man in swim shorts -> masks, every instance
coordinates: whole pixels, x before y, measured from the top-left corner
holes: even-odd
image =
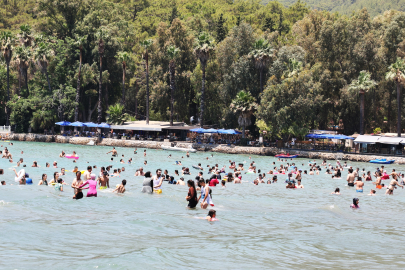
[[[113,149],[105,154],[113,153],[112,154],[112,156],[115,157],[119,154],[117,152],[114,146]]]
[[[102,176],[100,178],[99,176],[98,182],[100,186],[99,189],[102,190],[100,189],[105,189],[109,188],[109,177],[106,175],[109,174],[105,171],[104,171]]]
[[[362,178],[360,177],[358,177],[356,183],[355,181],[356,188],[356,192],[358,192],[363,193],[363,189],[364,183],[362,182]]]
[[[349,186],[353,187],[354,185],[355,177],[353,173],[353,169],[351,167],[349,170],[349,175],[348,173],[347,178],[348,186]]]

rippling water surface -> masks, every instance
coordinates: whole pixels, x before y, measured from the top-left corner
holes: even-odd
[[[143,158],[143,149],[139,149],[136,156],[131,148],[117,148],[120,158],[123,153],[127,161],[131,156],[134,161],[131,165],[119,163],[117,157],[113,162],[106,153],[111,147],[80,146],[65,144],[14,142],[14,146],[8,146],[15,159],[23,158],[34,184],[25,186],[11,185],[14,181],[12,166],[6,159],[0,159],[0,165],[5,171],[0,180],[6,180],[7,186],[0,186],[0,269],[7,269],[176,269],[242,269],[296,269],[405,268],[402,245],[405,240],[402,227],[405,222],[403,213],[405,190],[396,189],[393,196],[384,196],[385,190],[378,190],[377,196],[367,196],[373,184],[366,182],[364,194],[355,193],[355,189],[345,186],[347,171],[343,172],[343,179],[334,180],[323,172],[316,176],[303,175],[303,190],[286,190],[283,180],[276,184],[262,184],[258,186],[245,182],[240,185],[228,183],[226,188],[213,187],[213,200],[219,221],[211,223],[197,218],[206,216],[207,209],[186,210],[187,187],[164,184],[162,195],[148,195],[140,192],[143,177],[134,177],[135,169],[141,166],[153,172],[158,168],[167,169],[172,173],[182,167],[174,165],[175,160],[182,160],[183,165],[189,167],[198,163],[227,165],[229,160],[250,163],[249,156],[203,153],[191,154],[190,158],[181,158],[184,153],[171,152],[173,158],[168,158],[168,152],[160,150],[147,150],[147,157]],[[84,198],[78,201],[72,200],[73,190],[67,186],[64,192],[56,192],[52,187],[36,186],[43,172],[53,176],[54,168],[45,168],[45,163],[57,160],[59,166],[71,170],[76,165],[83,170],[89,165],[123,167],[127,168],[120,178],[112,178],[109,185],[114,186],[127,178],[127,192],[123,195],[112,194],[112,190],[98,191],[98,198]],[[258,168],[266,172],[273,167],[274,157],[251,156]],[[77,164],[68,159],[58,157],[62,148],[67,154],[75,150],[80,157]],[[374,172],[377,166],[365,163],[348,162],[349,165]],[[353,210],[349,208],[353,197],[359,197],[361,209]],[[301,169],[308,169],[308,159],[295,159]],[[386,165],[387,170],[405,171],[405,167],[398,165]],[[75,176],[70,171],[63,179],[70,184]],[[337,187],[341,188],[342,196],[329,195]],[[243,180],[252,182],[256,175],[243,175]],[[30,168],[35,159],[42,168]],[[191,169],[193,179],[197,173],[196,169]],[[146,158],[148,166],[142,165]]]

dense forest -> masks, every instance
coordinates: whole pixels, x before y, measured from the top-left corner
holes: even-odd
[[[401,11],[405,11],[405,0],[303,0],[303,2],[307,3],[311,9],[324,10],[332,12],[338,12],[341,14],[350,15],[354,12],[366,8],[372,17],[383,14],[385,11],[394,10]],[[294,4],[297,0],[280,0],[279,2],[287,6]],[[269,1],[264,0],[263,3],[267,3]]]
[[[6,124],[8,119],[18,132],[30,130],[37,132],[50,128],[58,121],[102,121],[119,122],[125,119],[142,119],[190,122],[192,118],[206,125],[227,128],[247,127],[254,134],[265,131],[267,136],[278,137],[301,136],[313,128],[323,129],[340,123],[347,135],[362,131],[360,123],[364,123],[364,132],[371,132],[379,128],[383,131],[396,131],[397,118],[403,113],[401,91],[405,69],[405,13],[391,10],[373,18],[365,8],[347,16],[325,11],[312,10],[301,0],[287,7],[273,0],[265,5],[258,1],[200,0],[185,1],[137,0],[2,0],[0,23],[2,57],[0,61],[0,124]],[[6,77],[9,70],[9,85]]]

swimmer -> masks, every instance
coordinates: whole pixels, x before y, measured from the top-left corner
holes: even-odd
[[[112,154],[112,156],[115,157],[119,154],[117,152],[114,146],[113,149],[105,154],[113,153]]]
[[[357,177],[357,181],[355,182],[356,188],[356,192],[363,193],[363,189],[364,183],[363,184],[362,179],[361,177]]]
[[[1,181],[1,185],[6,185],[6,182],[5,181]]]
[[[150,171],[149,171],[144,174],[145,178],[144,177],[142,191],[144,193],[153,193],[153,182],[152,177]]]
[[[190,156],[190,155],[188,151],[187,151],[186,155],[188,159]]]
[[[34,161],[32,167],[39,167],[41,166],[38,166],[37,161]]]
[[[340,190],[339,188],[336,188],[334,192],[333,192],[330,194],[337,195],[341,195]]]
[[[376,195],[376,191],[372,189],[371,189],[369,194],[367,195],[371,196],[375,196]]]
[[[222,188],[226,188],[226,184],[225,186],[226,182],[225,180],[222,180],[221,183]]]
[[[297,180],[297,184],[296,188],[301,188],[301,189],[305,187],[301,184],[301,180]]]
[[[198,199],[199,202],[200,200],[200,205],[202,209],[206,209],[208,206],[209,205],[214,206],[213,201],[212,203],[210,192],[210,188],[206,184],[203,178],[199,180],[199,184],[201,187],[201,193]]]
[[[59,173],[58,172],[54,172],[54,177],[49,183],[49,185],[56,184],[58,179],[59,179]]]
[[[188,179],[187,184],[189,188],[188,195],[186,196],[186,200],[189,202],[187,207],[190,208],[195,208],[198,203],[197,194],[196,187],[195,189],[195,184],[193,180],[189,180]]]
[[[147,165],[147,161],[145,159],[144,164],[145,165]]]
[[[185,185],[185,182],[183,177],[182,177],[177,181],[176,185]]]
[[[83,198],[83,196],[82,189],[78,188],[83,184],[83,182],[81,178],[81,172],[79,171],[76,172],[76,177],[74,178],[71,186],[74,190],[74,194],[73,199],[79,199]]]
[[[93,167],[89,166],[87,168],[87,172],[86,170],[83,174],[84,181],[90,180],[91,178],[92,168]]]
[[[48,184],[47,179],[47,175],[46,174],[42,174],[42,178],[39,182],[38,185],[46,185],[47,187]]]
[[[61,172],[60,175],[65,175],[65,168],[61,168]]]
[[[88,189],[90,189],[89,190],[86,197],[97,197],[97,181],[95,179],[95,174],[91,174],[90,176],[91,178],[85,182],[83,184],[79,186],[79,188]],[[86,188],[82,188],[87,185],[89,185],[90,186]],[[90,167],[91,169],[91,166]]]
[[[127,182],[125,179],[123,181],[122,179],[122,184],[118,185],[118,186],[113,192],[117,191],[117,193],[124,193],[126,191],[125,186]]]
[[[359,205],[359,199],[358,198],[354,198],[353,200],[353,204],[349,207],[353,208],[357,208],[355,209],[360,208]]]
[[[145,174],[143,170],[143,167],[140,167],[136,172],[134,176],[144,176]]]
[[[60,177],[57,181],[58,182],[54,185],[54,189],[57,191],[63,191],[63,181]]]
[[[13,170],[15,173],[16,177],[18,180],[20,186],[21,185],[26,185],[26,178],[28,178],[28,174],[26,174],[24,169],[21,170],[17,173],[15,168],[13,168]],[[17,178],[21,178],[19,179]]]
[[[65,157],[65,155],[66,155],[64,151],[63,150],[59,156],[60,157]]]
[[[348,186],[352,187],[354,186],[355,176],[353,173],[353,169],[351,167],[349,170],[349,175],[348,173],[347,178]]]
[[[206,218],[208,221],[218,221],[218,219],[216,217],[216,211],[212,209],[211,210],[210,209]]]
[[[76,165],[72,171],[74,173],[76,173],[78,171],[78,167]]]
[[[50,167],[50,165],[47,161],[46,166],[46,167]]]
[[[145,158],[146,156],[146,150],[144,150],[144,154],[143,154]]]
[[[57,166],[57,162],[55,160],[53,163],[53,168],[59,168]]]
[[[394,176],[395,178],[392,180],[391,181],[389,186],[385,194],[388,195],[386,194],[391,195],[393,195],[393,192],[396,187],[396,185],[397,185],[403,188],[404,186],[399,184],[396,179],[397,179],[396,176]]]
[[[152,177],[153,181],[153,189],[155,193],[160,194],[162,193],[162,189],[161,188],[163,181],[163,177],[161,175],[162,172],[161,169],[157,169],[159,170],[156,170],[156,175]]]
[[[106,175],[108,174],[105,170],[103,173],[103,176],[98,178],[98,184],[100,185],[99,189],[102,190],[100,189],[105,189],[109,188],[109,177]]]

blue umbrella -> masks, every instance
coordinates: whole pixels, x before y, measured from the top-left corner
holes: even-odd
[[[78,127],[82,127],[86,126],[84,123],[80,122],[76,121],[78,122],[74,122],[70,124],[68,125],[70,126]]]
[[[203,132],[205,133],[218,133],[218,130],[214,129],[208,129]]]
[[[192,129],[189,131],[199,133],[204,133],[205,129],[201,128],[195,128],[197,129]]]
[[[229,129],[228,131],[229,131],[228,135],[229,134],[233,135],[242,134],[242,132],[237,131],[233,129]]]
[[[224,129],[219,129],[217,132],[220,134],[228,134],[228,131]]]
[[[67,121],[63,121],[61,122],[54,123],[57,125],[64,126],[69,126],[71,123]]]
[[[103,123],[97,125],[97,127],[102,128],[110,128],[110,125],[106,123],[103,122]]]
[[[96,124],[91,122],[88,122],[84,123],[85,126],[90,127],[98,127],[98,124]]]

